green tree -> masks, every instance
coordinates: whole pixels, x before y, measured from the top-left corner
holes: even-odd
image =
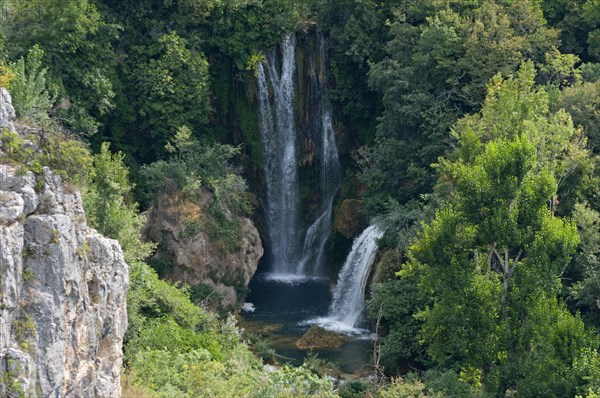
[[[195,131],[200,131],[207,121],[210,110],[208,71],[208,63],[201,51],[190,48],[186,40],[174,32],[160,36],[154,43],[136,46],[132,51],[133,64],[130,76],[135,88],[136,108],[140,118],[142,132],[153,138],[156,143],[147,147],[146,150],[155,150],[160,155],[169,135],[183,125],[188,125]]]
[[[129,181],[129,173],[123,161],[125,156],[121,153],[111,154],[108,143],[102,143],[100,152],[93,159],[93,167],[84,197],[84,203],[88,222],[96,228],[103,234],[119,241],[124,251],[127,263],[143,260],[153,253],[154,244],[142,242],[140,231],[145,221],[144,217],[138,214],[137,204],[131,198],[133,186]]]
[[[577,84],[564,88],[559,94],[556,102],[552,104],[553,109],[565,109],[572,117],[575,125],[582,126],[587,137],[589,146],[592,152],[600,155],[600,81],[591,83],[589,82]]]
[[[446,158],[441,158],[437,166],[440,177],[438,189],[448,197],[431,223],[427,224],[409,252],[409,260],[401,275],[420,275],[420,291],[432,297],[434,303],[417,314],[423,323],[422,333],[428,352],[437,363],[461,370],[472,383],[482,382],[488,390],[502,396],[515,389],[521,397],[537,396],[540,386],[546,386],[542,396],[572,396],[579,387],[585,385],[585,375],[574,367],[588,347],[596,348],[597,342],[584,330],[582,321],[568,313],[556,299],[561,289],[560,276],[567,266],[580,240],[574,223],[554,215],[561,184],[587,154],[579,139],[581,134],[564,112],[549,114],[547,93],[534,87],[535,72],[532,63],[524,63],[516,77],[503,80],[497,75],[489,85],[488,96],[480,113],[463,119],[456,124],[453,131],[458,141],[457,149]]]
[[[416,6],[399,8],[390,27],[390,39],[386,45],[387,56],[370,68],[369,77],[370,85],[382,95],[384,110],[379,122],[375,144],[363,152],[363,179],[369,188],[366,193],[372,210],[379,212],[389,196],[403,203],[431,190],[435,177],[429,165],[452,146],[453,139],[449,133],[452,125],[461,115],[478,110],[486,94],[486,85],[490,78],[499,72],[507,74],[515,70],[523,60],[532,59],[540,62],[544,60],[544,55],[557,41],[557,33],[547,27],[538,4],[528,1],[513,2],[483,1],[479,2],[426,2],[415,11]]]
[[[39,127],[47,126],[50,119],[50,112],[52,109],[54,101],[54,97],[51,93],[51,88],[49,83],[46,79],[48,70],[42,66],[43,50],[36,45],[29,52],[26,58],[21,58],[10,67],[13,74],[10,84],[10,89],[17,117],[26,122],[34,123]]]
[[[146,190],[153,197],[159,192],[166,192],[169,180],[175,182],[175,189],[181,190],[184,195],[191,199],[196,199],[201,187],[209,190],[214,194],[217,213],[229,215],[241,215],[249,213],[251,208],[246,195],[247,185],[245,181],[231,164],[232,158],[240,153],[240,148],[222,144],[203,145],[193,138],[191,131],[187,126],[181,126],[167,142],[165,149],[172,155],[168,161],[160,160],[144,167],[143,172],[146,182]]]
[[[119,27],[107,24],[94,4],[87,0],[64,1],[60,0],[16,0],[1,2],[9,5],[1,4],[4,19],[0,27],[0,31],[11,45],[7,47],[10,58],[24,57],[29,49],[37,45],[44,51],[46,64],[63,100],[57,112],[65,125],[74,128],[80,133],[91,134],[96,133],[99,123],[98,118],[107,113],[113,106],[114,94],[112,84],[117,58],[112,47],[112,43],[118,35]]]
[[[576,205],[573,217],[578,227],[582,242],[574,260],[577,273],[581,275],[581,279],[574,284],[572,288],[573,296],[577,299],[579,307],[583,309],[584,316],[596,327],[600,327],[600,214],[586,205],[579,204]]]

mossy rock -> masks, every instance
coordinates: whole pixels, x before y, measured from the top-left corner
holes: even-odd
[[[334,225],[335,230],[348,239],[352,239],[356,237],[366,228],[368,224],[366,216],[364,214],[364,205],[362,201],[355,199],[347,199],[342,201],[336,210]]]
[[[238,326],[240,327],[247,333],[253,334],[265,337],[273,335],[282,331],[286,324],[281,323],[273,323],[258,321],[249,321],[245,320],[241,315],[237,317],[238,322]]]
[[[329,331],[317,326],[312,326],[300,339],[296,341],[296,345],[300,350],[321,349],[335,349],[340,347],[347,341],[348,337],[331,331]]]
[[[398,253],[394,250],[389,250],[382,254],[379,261],[375,264],[373,276],[372,280],[372,284],[384,282],[395,277],[395,273],[399,270],[400,260]]]

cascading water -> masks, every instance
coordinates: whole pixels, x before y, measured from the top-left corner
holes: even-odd
[[[264,148],[266,195],[262,198],[266,224],[264,269],[250,283],[250,292],[244,307],[244,318],[250,322],[275,323],[284,327],[273,332],[275,347],[279,355],[303,361],[305,353],[297,348],[289,337],[291,333],[299,336],[307,330],[306,320],[324,316],[330,312],[331,295],[325,269],[325,247],[332,228],[333,200],[341,184],[341,175],[331,107],[325,97],[328,76],[327,71],[326,42],[322,35],[307,32],[285,36],[281,46],[265,54],[265,60],[258,67],[258,90],[259,126]],[[368,352],[372,347],[361,330],[360,338],[349,340],[340,351],[320,352],[321,357],[346,363],[350,372],[360,369],[368,360]],[[346,288],[364,298],[366,278],[361,286]],[[353,251],[353,257],[359,257],[364,250],[363,245]]]
[[[294,119],[293,104],[294,99],[295,49],[296,40],[294,35],[288,35],[282,45],[281,73],[277,69],[275,52],[267,55],[265,64],[258,64],[258,87],[260,118],[260,129],[263,139],[267,186],[266,216],[271,248],[271,263],[275,272],[282,275],[295,273],[294,263],[285,260],[296,258],[298,245],[298,179],[296,153],[296,131]],[[273,95],[271,100],[270,89]]]
[[[383,232],[378,227],[373,225],[364,230],[360,236],[353,242],[352,249],[345,262],[339,275],[337,284],[335,288],[328,316],[308,321],[324,327],[338,331],[347,331],[351,332],[358,331],[361,315],[364,310],[364,299],[366,284],[377,250],[377,240],[383,236]]]
[[[327,73],[325,41],[320,33],[319,40],[320,79],[312,57],[311,60],[311,84],[318,98],[318,106],[321,118],[315,119],[317,124],[313,129],[320,132],[320,150],[318,154],[320,187],[322,195],[321,205],[322,213],[308,229],[303,243],[303,257],[299,268],[301,272],[306,273],[311,265],[317,272],[322,264],[326,242],[332,227],[331,222],[334,196],[340,185],[340,174],[339,157],[335,139],[335,132],[333,126],[332,107],[324,102],[324,88],[327,83]]]
[[[266,55],[266,61],[258,66],[258,91],[260,118],[260,130],[264,146],[265,170],[267,186],[266,215],[270,252],[271,278],[283,281],[292,281],[322,274],[322,266],[326,242],[331,230],[332,206],[335,194],[340,184],[340,173],[339,160],[332,120],[332,109],[324,100],[324,89],[327,82],[325,41],[319,34],[319,66],[318,71],[313,57],[310,58],[310,92],[315,93],[310,110],[312,123],[309,127],[316,150],[316,168],[319,178],[319,214],[309,227],[306,222],[299,222],[301,205],[297,147],[299,136],[294,115],[296,62],[295,58],[296,36],[290,33],[283,41],[280,53],[274,50]]]

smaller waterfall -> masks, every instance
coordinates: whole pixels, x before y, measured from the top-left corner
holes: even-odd
[[[373,225],[364,230],[360,236],[354,240],[352,249],[345,262],[339,275],[338,280],[333,296],[333,300],[327,317],[311,320],[307,323],[313,323],[325,328],[343,332],[356,332],[360,331],[357,327],[364,309],[366,284],[377,250],[377,240],[383,236],[383,232],[378,227]]]

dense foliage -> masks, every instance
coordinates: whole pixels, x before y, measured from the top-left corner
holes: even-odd
[[[378,368],[394,378],[384,387],[351,382],[337,390],[340,396],[421,397],[455,396],[592,397],[600,395],[599,329],[600,325],[600,168],[600,2],[596,0],[205,0],[71,0],[0,0],[0,86],[10,89],[20,124],[28,129],[27,137],[2,131],[2,160],[42,174],[45,165],[84,189],[88,222],[105,234],[120,241],[131,269],[128,329],[125,348],[129,387],[156,392],[161,396],[333,396],[332,384],[305,367],[269,372],[249,352],[231,318],[221,319],[191,303],[189,289],[164,282],[146,262],[156,244],[141,242],[140,233],[144,220],[137,203],[147,208],[160,194],[176,192],[192,202],[205,190],[214,197],[208,213],[215,237],[234,244],[241,239],[233,221],[239,215],[261,216],[252,208],[244,175],[253,177],[252,186],[264,190],[259,171],[263,163],[256,116],[255,66],[264,59],[263,50],[276,46],[284,32],[295,31],[326,36],[331,82],[326,96],[337,114],[336,129],[346,175],[339,199],[361,199],[367,212],[386,229],[368,309],[381,328]]]

